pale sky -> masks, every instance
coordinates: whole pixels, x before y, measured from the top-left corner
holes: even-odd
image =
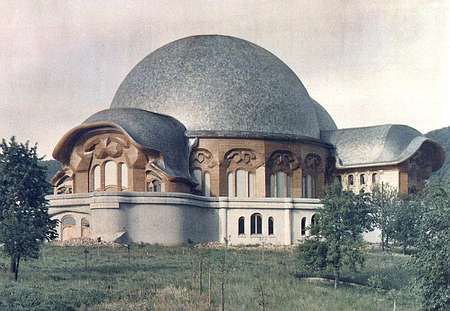
[[[1,1],[0,3],[0,138],[15,135],[20,139],[38,143],[40,152],[50,158],[53,148],[62,135],[97,111],[108,108],[116,90],[125,76],[143,57],[164,44],[183,37],[200,34],[221,34],[239,37],[260,45],[275,54],[296,72],[310,94],[326,108],[340,128],[392,123],[407,124],[423,132],[450,125],[450,0],[403,0],[369,1],[365,0],[243,1],[110,1]]]

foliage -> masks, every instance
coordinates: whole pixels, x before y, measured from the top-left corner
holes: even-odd
[[[390,223],[390,236],[394,242],[400,246],[404,254],[408,248],[414,247],[415,244],[418,238],[420,217],[421,217],[421,205],[414,196],[401,200],[397,200],[397,203],[392,211],[392,219]]]
[[[391,238],[395,233],[394,222],[395,222],[396,210],[400,202],[398,195],[398,190],[388,184],[382,183],[378,183],[373,186],[371,194],[371,203],[375,209],[375,213],[374,224],[376,228],[380,229],[381,233],[381,244],[382,250],[389,246],[389,242]]]
[[[39,160],[36,146],[30,147],[28,143],[17,143],[13,137],[8,143],[3,139],[0,145],[0,244],[4,244],[3,249],[11,258],[10,270],[17,278],[20,260],[26,258],[38,258],[40,247],[45,240],[50,240],[56,237],[55,222],[49,218],[45,195],[48,191],[49,184],[45,181],[46,169],[39,165]]]
[[[51,180],[61,168],[61,163],[55,160],[42,160],[41,162],[40,160],[40,165],[46,167],[46,178],[47,182],[51,183]]]
[[[305,245],[300,246],[300,261],[308,268],[315,270],[323,270],[325,267],[333,271],[335,279],[335,288],[337,286],[343,266],[349,266],[353,271],[364,264],[363,242],[362,233],[372,229],[373,219],[373,210],[368,195],[364,193],[356,194],[351,191],[344,191],[338,183],[334,183],[327,191],[323,201],[323,208],[319,209],[317,214],[317,223],[311,231],[312,237]],[[302,249],[307,251],[302,253]]]
[[[450,127],[447,127],[439,129],[430,132],[425,135],[441,144],[444,149],[447,156],[446,157],[444,164],[441,169],[433,173],[431,179],[436,181],[437,180],[448,180],[450,177]]]
[[[450,309],[450,184],[430,184],[422,195],[421,202],[422,207],[420,211],[421,215],[419,226],[418,225],[419,232],[416,244],[417,252],[414,257],[414,263],[418,274],[417,281],[422,298],[422,310],[427,311],[442,311]]]
[[[137,310],[218,310],[220,305],[220,274],[223,251],[219,248],[192,248],[192,255],[188,252],[186,247],[164,247],[153,245],[132,248],[132,261],[128,263],[127,247],[94,247],[89,249],[88,270],[84,267],[84,247],[61,247],[46,244],[43,249],[39,260],[27,261],[22,264],[22,276],[20,282],[13,282],[0,273],[0,311],[75,310],[93,310]],[[265,246],[266,258],[262,262],[260,248],[229,247],[227,251],[227,275],[225,279],[226,299],[226,310],[261,311],[258,283],[264,287],[265,300],[269,310],[286,311],[290,310],[309,311],[331,310],[336,311],[384,311],[393,309],[393,300],[383,292],[366,286],[342,286],[335,290],[327,284],[311,283],[295,277],[297,257],[290,248],[275,249]],[[419,311],[419,306],[415,293],[406,288],[413,275],[409,269],[408,256],[375,251],[369,251],[363,268],[356,272],[343,268],[342,277],[356,280],[364,285],[372,275],[379,275],[387,289],[397,292],[397,311]],[[200,250],[204,257],[205,269],[211,267],[212,293],[213,308],[208,307],[208,293],[199,294],[197,277],[199,266],[191,264],[191,257],[199,257]],[[7,263],[7,258],[0,256],[0,266]],[[207,284],[207,276],[205,272],[203,284]]]

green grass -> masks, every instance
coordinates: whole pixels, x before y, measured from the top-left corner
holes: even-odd
[[[45,246],[41,259],[23,262],[18,282],[12,281],[6,273],[0,273],[0,310],[208,310],[207,281],[207,268],[211,265],[213,309],[218,311],[220,302],[220,270],[224,249],[189,249],[185,247],[136,246],[132,247],[130,264],[126,248],[89,248],[88,266],[85,270],[84,247],[67,247]],[[365,284],[375,284],[392,290],[384,290],[363,286],[342,285],[336,290],[329,284],[310,283],[295,276],[298,271],[294,252],[239,248],[231,248],[226,251],[225,292],[226,310],[263,310],[260,304],[263,295],[266,303],[266,310],[306,310],[310,311],[325,310],[345,311],[358,310],[370,311],[381,310],[392,310],[395,296],[398,311],[420,310],[417,301],[407,288],[412,274],[408,267],[408,256],[375,252],[369,254],[366,267],[357,273],[346,271],[343,275]],[[198,277],[200,257],[204,263],[203,283],[204,292],[200,295]],[[6,265],[9,260],[5,257],[0,257],[0,265]]]

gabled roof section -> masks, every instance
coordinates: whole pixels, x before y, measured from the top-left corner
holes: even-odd
[[[398,164],[410,158],[424,144],[432,144],[435,155],[433,163],[433,170],[437,170],[442,166],[445,156],[443,148],[436,142],[424,136],[418,131],[408,126],[402,125],[389,124],[384,125],[356,128],[351,128],[328,131],[323,131],[321,135],[322,140],[335,146],[336,150],[336,168],[342,168],[365,167],[371,166],[390,165]]]
[[[162,154],[165,163],[157,163],[163,171],[172,177],[180,177],[190,180],[189,167],[189,155],[188,140],[185,134],[186,128],[178,121],[172,117],[139,109],[131,108],[120,108],[116,109],[107,109],[94,114],[85,121],[79,126],[74,128],[64,135],[55,148],[53,155],[54,158],[63,163],[67,163],[69,159],[71,150],[73,146],[83,133],[89,130],[100,128],[114,128],[119,130],[129,137],[132,143],[142,150],[156,151]]]

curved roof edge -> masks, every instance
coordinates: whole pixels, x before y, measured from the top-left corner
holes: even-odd
[[[441,145],[433,140],[424,136],[420,132],[409,126],[393,124],[366,127],[342,129],[322,132],[322,139],[327,142],[335,146],[337,159],[336,166],[337,169],[394,165],[399,164],[407,160],[412,156],[425,144],[431,144],[436,155],[434,160],[432,170],[436,171],[443,165],[445,158],[445,152]]]
[[[186,129],[183,124],[172,117],[139,109],[129,108],[118,108],[104,110],[94,114],[80,125],[72,129],[68,132],[59,140],[53,152],[53,157],[57,160],[63,163],[68,163],[72,146],[81,135],[87,131],[98,128],[113,128],[117,129],[126,135],[134,145],[143,150],[157,151],[162,154],[165,163],[156,163],[160,169],[166,173],[172,178],[181,178],[192,182],[189,172],[189,157],[188,140],[185,134]]]

